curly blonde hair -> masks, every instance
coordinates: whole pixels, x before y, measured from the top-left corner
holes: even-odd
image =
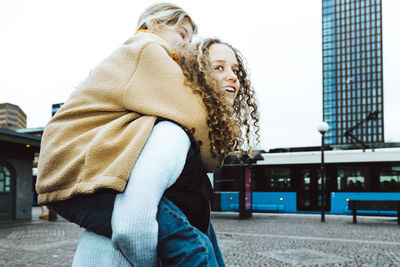
[[[207,119],[207,123],[209,127],[209,138],[211,143],[210,152],[221,160],[234,151],[238,156],[242,156],[247,151],[250,157],[254,156],[253,143],[259,144],[259,117],[258,108],[255,98],[255,93],[248,78],[248,72],[245,67],[244,59],[240,52],[229,44],[215,38],[207,38],[188,47],[182,48],[179,52],[179,64],[182,69],[186,79],[186,84],[190,86],[197,93],[201,96],[208,113]],[[235,54],[239,67],[237,75],[240,85],[239,91],[232,108],[225,100],[225,93],[219,88],[217,80],[213,77],[213,71],[209,58],[209,48],[214,44],[222,44],[228,46]]]

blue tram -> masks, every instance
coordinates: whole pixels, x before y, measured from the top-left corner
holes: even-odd
[[[400,200],[400,148],[381,148],[372,150],[335,150],[325,151],[325,167],[326,179],[324,208],[327,214],[350,214],[348,207],[348,200]],[[252,193],[252,209],[256,212],[311,213],[320,212],[322,203],[321,192],[322,187],[320,171],[321,151],[305,151],[307,152],[262,153],[262,159],[251,165]],[[237,211],[239,207],[238,199],[239,184],[241,172],[239,164],[226,164],[214,174],[215,202],[212,210],[229,211]],[[396,215],[396,211],[360,211],[359,214]]]

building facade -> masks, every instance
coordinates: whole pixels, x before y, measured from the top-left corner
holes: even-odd
[[[26,115],[19,106],[13,104],[7,103],[1,103],[0,106],[0,128],[2,129],[6,129],[15,131],[17,129],[26,127]]]
[[[323,78],[323,120],[329,124],[330,128],[326,135],[326,143],[339,145],[352,143],[355,138],[366,144],[384,143],[383,84],[382,51],[382,0],[322,0]]]
[[[32,168],[33,166],[32,172],[32,176],[33,180],[32,185],[32,204],[35,205],[39,205],[37,202],[37,193],[35,187],[37,179],[37,171],[39,156],[39,149],[38,151],[34,153],[34,158]],[[41,139],[42,136],[44,131],[44,127],[39,127],[35,128],[27,128],[19,129],[15,132],[23,134],[28,134],[33,136],[38,137]]]
[[[34,156],[40,149],[40,137],[9,130],[0,129],[0,216],[0,222],[15,220],[27,220],[31,219],[32,197],[33,180],[32,171]]]

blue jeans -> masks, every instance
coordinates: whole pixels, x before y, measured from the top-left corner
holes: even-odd
[[[163,266],[225,266],[221,252],[218,245],[215,232],[211,222],[207,231],[207,235],[191,225],[186,217],[178,207],[165,197],[161,199],[158,209],[157,218],[159,224],[158,249],[158,254]]]

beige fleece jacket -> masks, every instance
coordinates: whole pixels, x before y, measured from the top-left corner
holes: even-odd
[[[217,160],[211,157],[209,150],[208,127],[206,123],[206,111],[200,96],[194,94],[191,88],[184,85],[184,77],[180,68],[173,60],[171,50],[167,42],[159,36],[149,33],[138,33],[126,42],[95,68],[79,87],[74,92],[46,126],[42,139],[36,188],[38,195],[38,203],[44,204],[67,199],[79,194],[90,194],[102,188],[113,189],[120,192],[124,191],[131,170],[136,160],[151,132],[157,117],[167,118],[189,128],[195,128],[194,138],[203,143],[201,147],[201,155],[206,169],[211,172],[218,164]]]

